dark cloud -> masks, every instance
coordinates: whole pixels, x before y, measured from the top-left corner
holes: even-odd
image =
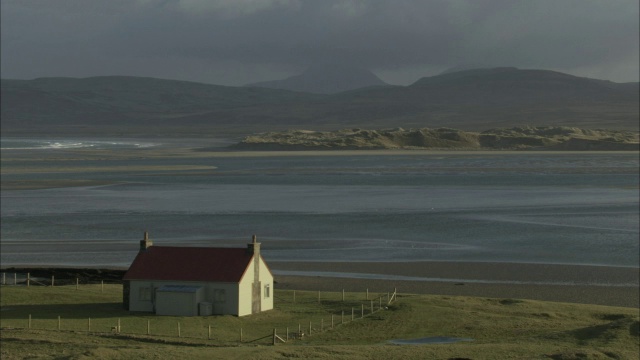
[[[85,76],[118,74],[161,77],[234,85],[278,78],[300,71],[310,64],[329,61],[355,64],[370,68],[390,83],[406,83],[462,63],[474,63],[560,70],[578,75],[625,81],[638,81],[638,4],[637,0],[617,1],[581,0],[387,1],[219,0],[59,0],[55,1],[3,0],[1,4],[2,78],[30,78],[42,76]]]

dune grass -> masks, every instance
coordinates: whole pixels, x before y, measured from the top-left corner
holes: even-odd
[[[43,287],[5,286],[1,288],[1,359],[44,358],[105,358],[245,358],[267,359],[288,357],[361,359],[428,358],[440,359],[459,358],[479,359],[512,358],[569,359],[577,358],[638,359],[639,325],[637,309],[524,300],[401,294],[385,309],[387,294],[369,294],[369,299],[373,299],[374,313],[365,293],[347,293],[343,302],[341,293],[322,292],[319,302],[317,292],[295,292],[282,290],[275,291],[275,309],[261,314],[239,318],[234,316],[176,317],[127,312],[122,307],[122,286],[109,284],[102,287],[98,285]],[[411,339],[437,336],[474,339],[470,341],[449,344],[409,345],[400,346],[387,343],[392,339]],[[297,332],[299,326],[306,334],[305,338],[272,345],[273,328],[284,339],[288,328],[290,333]],[[119,335],[111,330],[119,321],[121,326]],[[352,308],[355,316],[351,322]]]

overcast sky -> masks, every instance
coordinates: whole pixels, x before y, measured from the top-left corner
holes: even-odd
[[[639,80],[639,0],[377,0],[46,0],[1,0],[1,78],[27,79],[56,76],[83,77],[105,75],[130,75],[194,81],[224,85],[241,85],[252,82],[279,79],[302,72],[309,65],[320,62],[331,62],[357,65],[370,69],[386,82],[403,85],[461,64],[475,64],[556,70],[576,75],[623,82]]]

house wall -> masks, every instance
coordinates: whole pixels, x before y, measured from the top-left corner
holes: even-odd
[[[252,314],[252,287],[254,276],[254,262],[252,261],[247,268],[244,275],[241,280],[239,284],[239,292],[238,307],[239,311],[238,316],[244,316]]]
[[[213,314],[222,314],[237,315],[241,316],[239,312],[239,295],[238,284],[234,283],[217,283],[199,282],[177,281],[159,281],[137,280],[130,280],[129,295],[129,311],[155,312],[154,304],[156,295],[155,290],[165,285],[177,285],[198,286],[203,287],[203,299],[197,301],[211,302],[213,307]],[[146,290],[141,290],[141,288],[149,289],[149,297],[145,299]]]
[[[159,315],[186,316],[198,316],[198,304],[204,301],[203,297],[204,289],[201,288],[194,292],[156,291],[156,313]]]
[[[238,283],[212,283],[213,285],[206,288],[205,302],[212,302],[212,313],[215,315],[235,315],[239,316],[238,301]]]
[[[252,288],[254,280],[254,262],[251,262],[246,271],[239,285],[239,316],[243,316],[252,314]],[[260,287],[261,311],[264,311],[273,309],[273,300],[274,296],[273,277],[265,262],[261,258],[259,263],[260,269]],[[265,288],[268,284],[269,288],[269,297],[265,297]]]
[[[274,300],[274,290],[273,277],[265,262],[261,258],[260,265],[260,272],[262,291],[261,297],[262,301],[261,307],[262,311],[270,310],[273,309]],[[265,291],[266,286],[270,287],[269,288],[269,297],[266,296]]]

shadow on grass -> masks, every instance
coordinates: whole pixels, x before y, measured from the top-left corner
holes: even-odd
[[[69,304],[35,305],[15,305],[3,307],[1,314],[2,318],[6,320],[15,319],[25,319],[30,315],[42,319],[55,319],[59,316],[69,319],[85,319],[89,317],[94,318],[111,318],[115,316],[130,316],[129,312],[123,309],[122,303],[115,303],[110,303]]]
[[[581,345],[585,345],[593,341],[599,341],[607,343],[619,338],[623,333],[628,331],[631,336],[638,336],[638,322],[628,318],[624,318],[622,319],[616,320],[606,324],[586,327],[572,331],[569,333],[578,340]]]
[[[264,340],[273,338],[272,337],[272,335],[269,335],[251,340],[244,341],[244,343],[255,343]]]
[[[631,336],[640,337],[640,321],[634,321],[629,327],[629,332]]]
[[[154,337],[140,335],[118,334],[99,334],[95,335],[103,338],[116,339],[123,339],[146,343],[178,346],[195,347],[211,347],[232,346],[228,344],[223,345],[214,343],[204,343],[189,341],[190,340],[204,340],[199,338],[193,339],[185,338],[182,342],[174,339],[166,339],[161,337],[162,335]]]

